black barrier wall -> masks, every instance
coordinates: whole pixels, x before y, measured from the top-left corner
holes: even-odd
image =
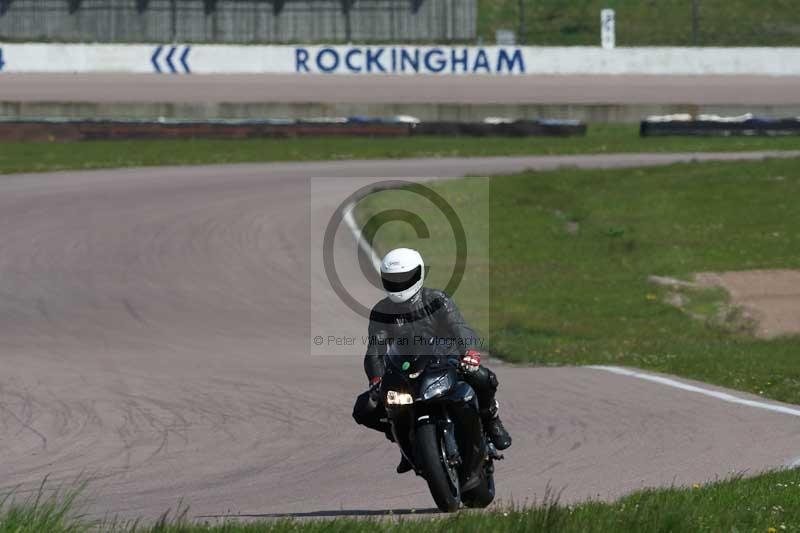
[[[404,137],[414,135],[487,136],[585,136],[587,128],[585,124],[577,121],[525,120],[498,123],[406,122],[391,120],[354,118],[342,120],[304,121],[266,120],[213,120],[197,121],[175,120],[80,120],[44,119],[0,120],[0,141],[72,141],[89,140],[178,138],[183,139],[215,138],[221,139],[274,138],[321,136]]]
[[[682,120],[648,119],[641,122],[640,127],[640,136],[644,137],[663,136],[717,136],[721,137],[740,136],[779,136],[800,135],[800,119],[796,118],[775,119],[762,117],[751,117],[738,119],[722,117],[718,118],[705,118]]]

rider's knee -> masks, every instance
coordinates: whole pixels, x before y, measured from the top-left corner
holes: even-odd
[[[498,387],[499,383],[496,374],[492,371],[487,368],[486,370],[487,374],[487,378],[488,384],[491,389],[496,391]]]
[[[359,425],[366,425],[371,418],[371,414],[374,409],[370,409],[370,400],[368,392],[360,395],[358,397],[353,408],[352,417]]]
[[[481,365],[478,370],[470,375],[468,381],[474,388],[483,391],[496,391],[498,387],[498,381],[495,373],[486,367]]]

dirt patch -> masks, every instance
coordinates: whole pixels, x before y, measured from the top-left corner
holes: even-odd
[[[749,271],[714,273],[696,273],[695,280],[700,287],[719,287],[728,292],[732,304],[756,320],[755,335],[764,338],[771,338],[783,335],[800,335],[800,271],[792,270],[753,270]]]
[[[695,320],[702,321],[712,327],[733,333],[741,333],[756,336],[758,327],[757,319],[746,309],[730,301],[730,296],[724,288],[710,282],[685,281],[669,277],[651,275],[647,278],[649,282],[667,289],[662,298],[663,302],[680,310]]]

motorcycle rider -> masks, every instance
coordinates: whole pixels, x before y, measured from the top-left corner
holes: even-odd
[[[385,371],[383,358],[388,344],[399,340],[407,346],[418,346],[424,351],[429,346],[445,347],[446,355],[460,358],[459,368],[464,380],[475,390],[480,408],[480,414],[491,441],[499,451],[511,446],[511,438],[498,416],[498,404],[495,398],[498,382],[495,374],[481,363],[480,353],[473,347],[479,344],[479,337],[466,322],[451,298],[442,291],[423,287],[425,266],[421,256],[415,249],[399,248],[387,253],[380,265],[381,279],[388,296],[376,304],[371,311],[368,330],[369,341],[364,361],[364,368],[370,383],[370,389],[359,396],[354,407],[353,416],[357,423],[384,432],[391,440],[391,431],[378,392],[381,379]],[[410,471],[412,467],[403,456],[396,472],[401,473]]]

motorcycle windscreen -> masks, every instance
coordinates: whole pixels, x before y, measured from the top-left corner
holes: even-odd
[[[419,354],[410,343],[392,343],[387,350],[387,355],[391,365],[397,369],[409,374],[417,373],[422,371],[428,363],[429,358]]]
[[[435,365],[437,366],[449,364],[449,357],[447,349],[442,345],[420,337],[398,339],[387,347],[387,356],[391,365],[397,368],[412,374],[420,372],[425,369],[428,365]]]

